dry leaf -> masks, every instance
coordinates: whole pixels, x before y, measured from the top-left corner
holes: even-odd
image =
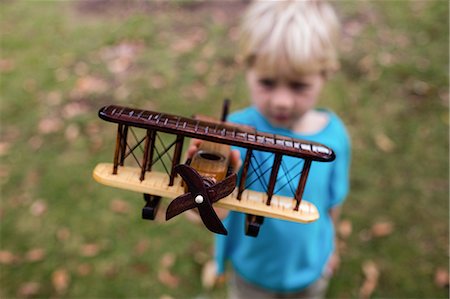
[[[65,241],[69,239],[71,234],[69,229],[65,227],[58,229],[56,233],[57,239],[61,241]]]
[[[77,273],[81,276],[85,276],[89,275],[92,271],[92,267],[91,265],[86,263],[81,263],[83,264],[78,265],[77,269]]]
[[[35,216],[40,216],[44,214],[47,210],[47,205],[45,201],[41,199],[39,199],[32,203],[32,204],[30,207],[30,213]]]
[[[111,265],[108,265],[104,272],[104,275],[109,278],[111,278],[115,277],[118,273],[119,272],[117,267],[113,264],[109,264]]]
[[[208,289],[212,289],[214,286],[216,281],[217,273],[217,267],[215,261],[211,260],[206,263],[205,264],[202,269],[201,280],[203,288]]]
[[[79,136],[80,130],[77,124],[71,124],[66,128],[65,132],[65,136],[66,140],[70,143],[73,143]]]
[[[74,68],[74,73],[78,76],[86,76],[88,74],[89,70],[89,65],[84,62],[77,62]]]
[[[62,95],[60,91],[53,91],[49,93],[48,94],[46,98],[46,102],[50,105],[54,106],[60,104],[62,100]]]
[[[14,254],[9,251],[3,250],[1,250],[0,253],[0,264],[6,264],[6,265],[14,263],[18,261],[18,257],[14,255]]]
[[[169,270],[165,270],[161,269],[158,273],[158,280],[163,284],[168,287],[173,288],[177,287],[179,285],[180,279],[176,276],[171,273],[170,272]]]
[[[41,119],[41,120],[38,125],[38,129],[39,133],[44,134],[48,134],[57,132],[61,130],[63,126],[63,122],[58,118],[54,117],[48,117]]]
[[[0,156],[2,156],[7,155],[11,146],[12,145],[8,142],[0,142]]]
[[[41,287],[40,288],[40,284],[36,282],[27,282],[22,284],[21,284],[18,291],[18,297],[26,297],[26,298],[30,297],[34,297],[38,295]]]
[[[350,220],[344,219],[340,221],[337,229],[338,231],[339,236],[344,239],[346,239],[351,235],[352,231],[352,224]]]
[[[162,296],[158,298],[161,299],[175,299],[169,295],[164,295],[166,294],[162,295]]]
[[[44,249],[42,248],[35,248],[28,251],[25,256],[25,259],[30,262],[35,262],[42,261],[45,257],[46,253]]]
[[[170,268],[174,265],[176,260],[176,256],[172,253],[168,253],[164,254],[160,261],[160,269],[158,273],[158,278],[160,282],[169,287],[174,288],[178,286],[179,282],[179,278],[170,272]]]
[[[99,245],[94,243],[89,243],[91,244],[84,244],[81,249],[81,255],[87,257],[92,257],[96,256],[99,252],[100,251],[100,247]]]
[[[98,94],[106,92],[108,88],[108,85],[106,81],[101,78],[92,76],[86,76],[78,79],[73,90],[71,92],[71,96],[74,98],[83,97],[92,94]]]
[[[112,201],[111,200],[110,209],[110,210],[116,213],[121,214],[127,214],[129,211],[130,210],[128,202],[122,200],[116,199]]]
[[[150,241],[147,239],[143,239],[139,241],[134,248],[134,252],[138,255],[142,255],[143,254],[147,251],[150,246]]]
[[[57,269],[59,270],[55,270],[52,274],[52,284],[54,288],[58,294],[64,294],[67,289],[69,285],[70,281],[70,277],[68,272],[64,269]]]
[[[393,232],[394,226],[392,222],[388,221],[381,221],[383,222],[378,222],[373,225],[371,229],[371,233],[373,237],[383,237],[389,235]]]
[[[15,68],[15,64],[13,60],[11,59],[0,59],[0,72],[4,72],[5,73],[13,71]]]
[[[43,144],[44,143],[42,138],[40,136],[36,135],[32,137],[28,140],[28,143],[33,150],[38,150]]]
[[[378,148],[384,152],[389,153],[393,151],[395,147],[395,144],[389,137],[382,133],[379,133],[375,135],[375,142]]]
[[[70,119],[75,117],[81,115],[85,114],[89,112],[89,108],[88,104],[81,102],[75,101],[77,102],[72,102],[64,106],[62,110],[62,114],[65,119]]]
[[[168,269],[174,265],[176,260],[176,258],[175,254],[171,253],[165,253],[162,257],[160,261],[160,265],[162,269]]]
[[[435,272],[434,281],[437,287],[438,286],[440,288],[444,288],[449,287],[450,283],[449,273],[447,269],[442,268],[438,268]]]
[[[359,294],[361,298],[370,298],[370,297],[376,288],[378,283],[379,273],[378,267],[377,266],[373,261],[369,260],[370,261],[365,261],[362,266],[362,270],[364,274],[365,278],[364,282],[359,291]]]
[[[132,269],[136,272],[140,274],[144,274],[149,272],[149,266],[143,263],[136,263],[132,265],[131,264]]]
[[[196,82],[191,85],[187,87],[183,88],[182,93],[183,96],[186,97],[192,97],[196,99],[202,99],[206,96],[207,92],[207,89],[204,84],[197,82]]]
[[[122,42],[114,46],[102,49],[100,54],[101,58],[105,61],[110,72],[115,74],[119,74],[125,72],[132,64],[136,57],[138,53],[143,47],[142,43],[138,42]]]
[[[154,89],[160,89],[166,86],[166,81],[163,76],[159,75],[152,75],[149,80],[150,86]]]

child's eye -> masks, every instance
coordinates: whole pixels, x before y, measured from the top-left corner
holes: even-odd
[[[294,81],[289,83],[289,87],[294,91],[303,91],[309,88],[310,86],[311,85],[301,82]]]
[[[276,80],[268,78],[263,78],[259,80],[259,84],[266,88],[274,88],[276,85]]]

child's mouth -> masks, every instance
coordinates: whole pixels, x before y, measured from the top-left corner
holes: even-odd
[[[279,123],[283,123],[289,120],[289,116],[288,115],[278,114],[276,115],[272,115],[272,117],[275,121]]]

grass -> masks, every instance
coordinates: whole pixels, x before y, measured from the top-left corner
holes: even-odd
[[[100,186],[90,178],[95,163],[112,160],[115,128],[97,119],[96,110],[104,104],[117,103],[187,115],[193,112],[214,115],[219,115],[221,99],[228,97],[233,100],[233,111],[249,104],[241,70],[234,63],[236,19],[224,16],[223,10],[237,16],[243,4],[238,2],[209,4],[193,2],[155,4],[151,3],[106,5],[101,2],[36,2],[13,1],[1,3],[1,163],[1,279],[0,298],[30,297],[119,297],[182,298],[205,297],[222,298],[227,291],[222,286],[210,291],[202,290],[200,279],[202,264],[211,256],[212,236],[201,227],[191,224],[181,217],[167,223],[140,221],[141,195]],[[437,269],[448,270],[448,3],[442,1],[378,2],[336,2],[344,24],[342,71],[331,80],[324,93],[321,105],[331,107],[347,124],[353,140],[352,190],[341,216],[352,224],[352,234],[341,242],[342,264],[329,289],[329,298],[357,298],[364,279],[362,263],[373,260],[381,274],[372,297],[407,298],[448,298],[448,288],[436,286],[434,279]],[[160,279],[163,258],[172,259],[170,272],[179,279],[178,286]],[[373,225],[385,221],[392,226],[392,232],[380,238],[373,234]],[[31,249],[42,249],[43,256],[32,255]],[[122,203],[126,208],[114,209],[112,202]]]

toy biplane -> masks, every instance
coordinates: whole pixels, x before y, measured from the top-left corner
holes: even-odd
[[[93,177],[100,183],[110,186],[142,193],[146,203],[142,211],[142,218],[151,220],[155,218],[161,198],[173,199],[167,208],[166,220],[190,209],[197,208],[203,222],[210,231],[222,234],[228,233],[211,205],[246,213],[245,231],[247,235],[257,236],[265,216],[303,223],[313,222],[319,218],[318,210],[313,204],[301,199],[312,161],[329,162],[335,160],[335,154],[331,149],[321,144],[287,137],[259,132],[253,128],[224,122],[229,106],[225,104],[221,122],[199,117],[190,118],[118,106],[110,105],[100,109],[98,114],[101,119],[117,124],[117,136],[113,163],[99,163],[93,171]],[[298,177],[294,198],[276,195],[277,177],[280,167],[286,168],[283,162],[283,156],[295,157],[303,163],[302,171],[292,176],[290,183]],[[237,176],[228,165],[230,146],[244,147],[246,151],[238,183]],[[202,147],[193,158],[181,163],[184,142],[187,137],[203,140]],[[259,161],[254,157],[257,150],[270,153],[272,158],[265,170],[261,169],[265,161]],[[265,192],[250,190],[255,180],[264,180]],[[155,166],[157,162],[162,165],[163,170],[159,171]],[[168,145],[165,137],[170,137],[173,141]],[[128,165],[130,158],[133,165]],[[140,131],[141,137],[136,132]]]

